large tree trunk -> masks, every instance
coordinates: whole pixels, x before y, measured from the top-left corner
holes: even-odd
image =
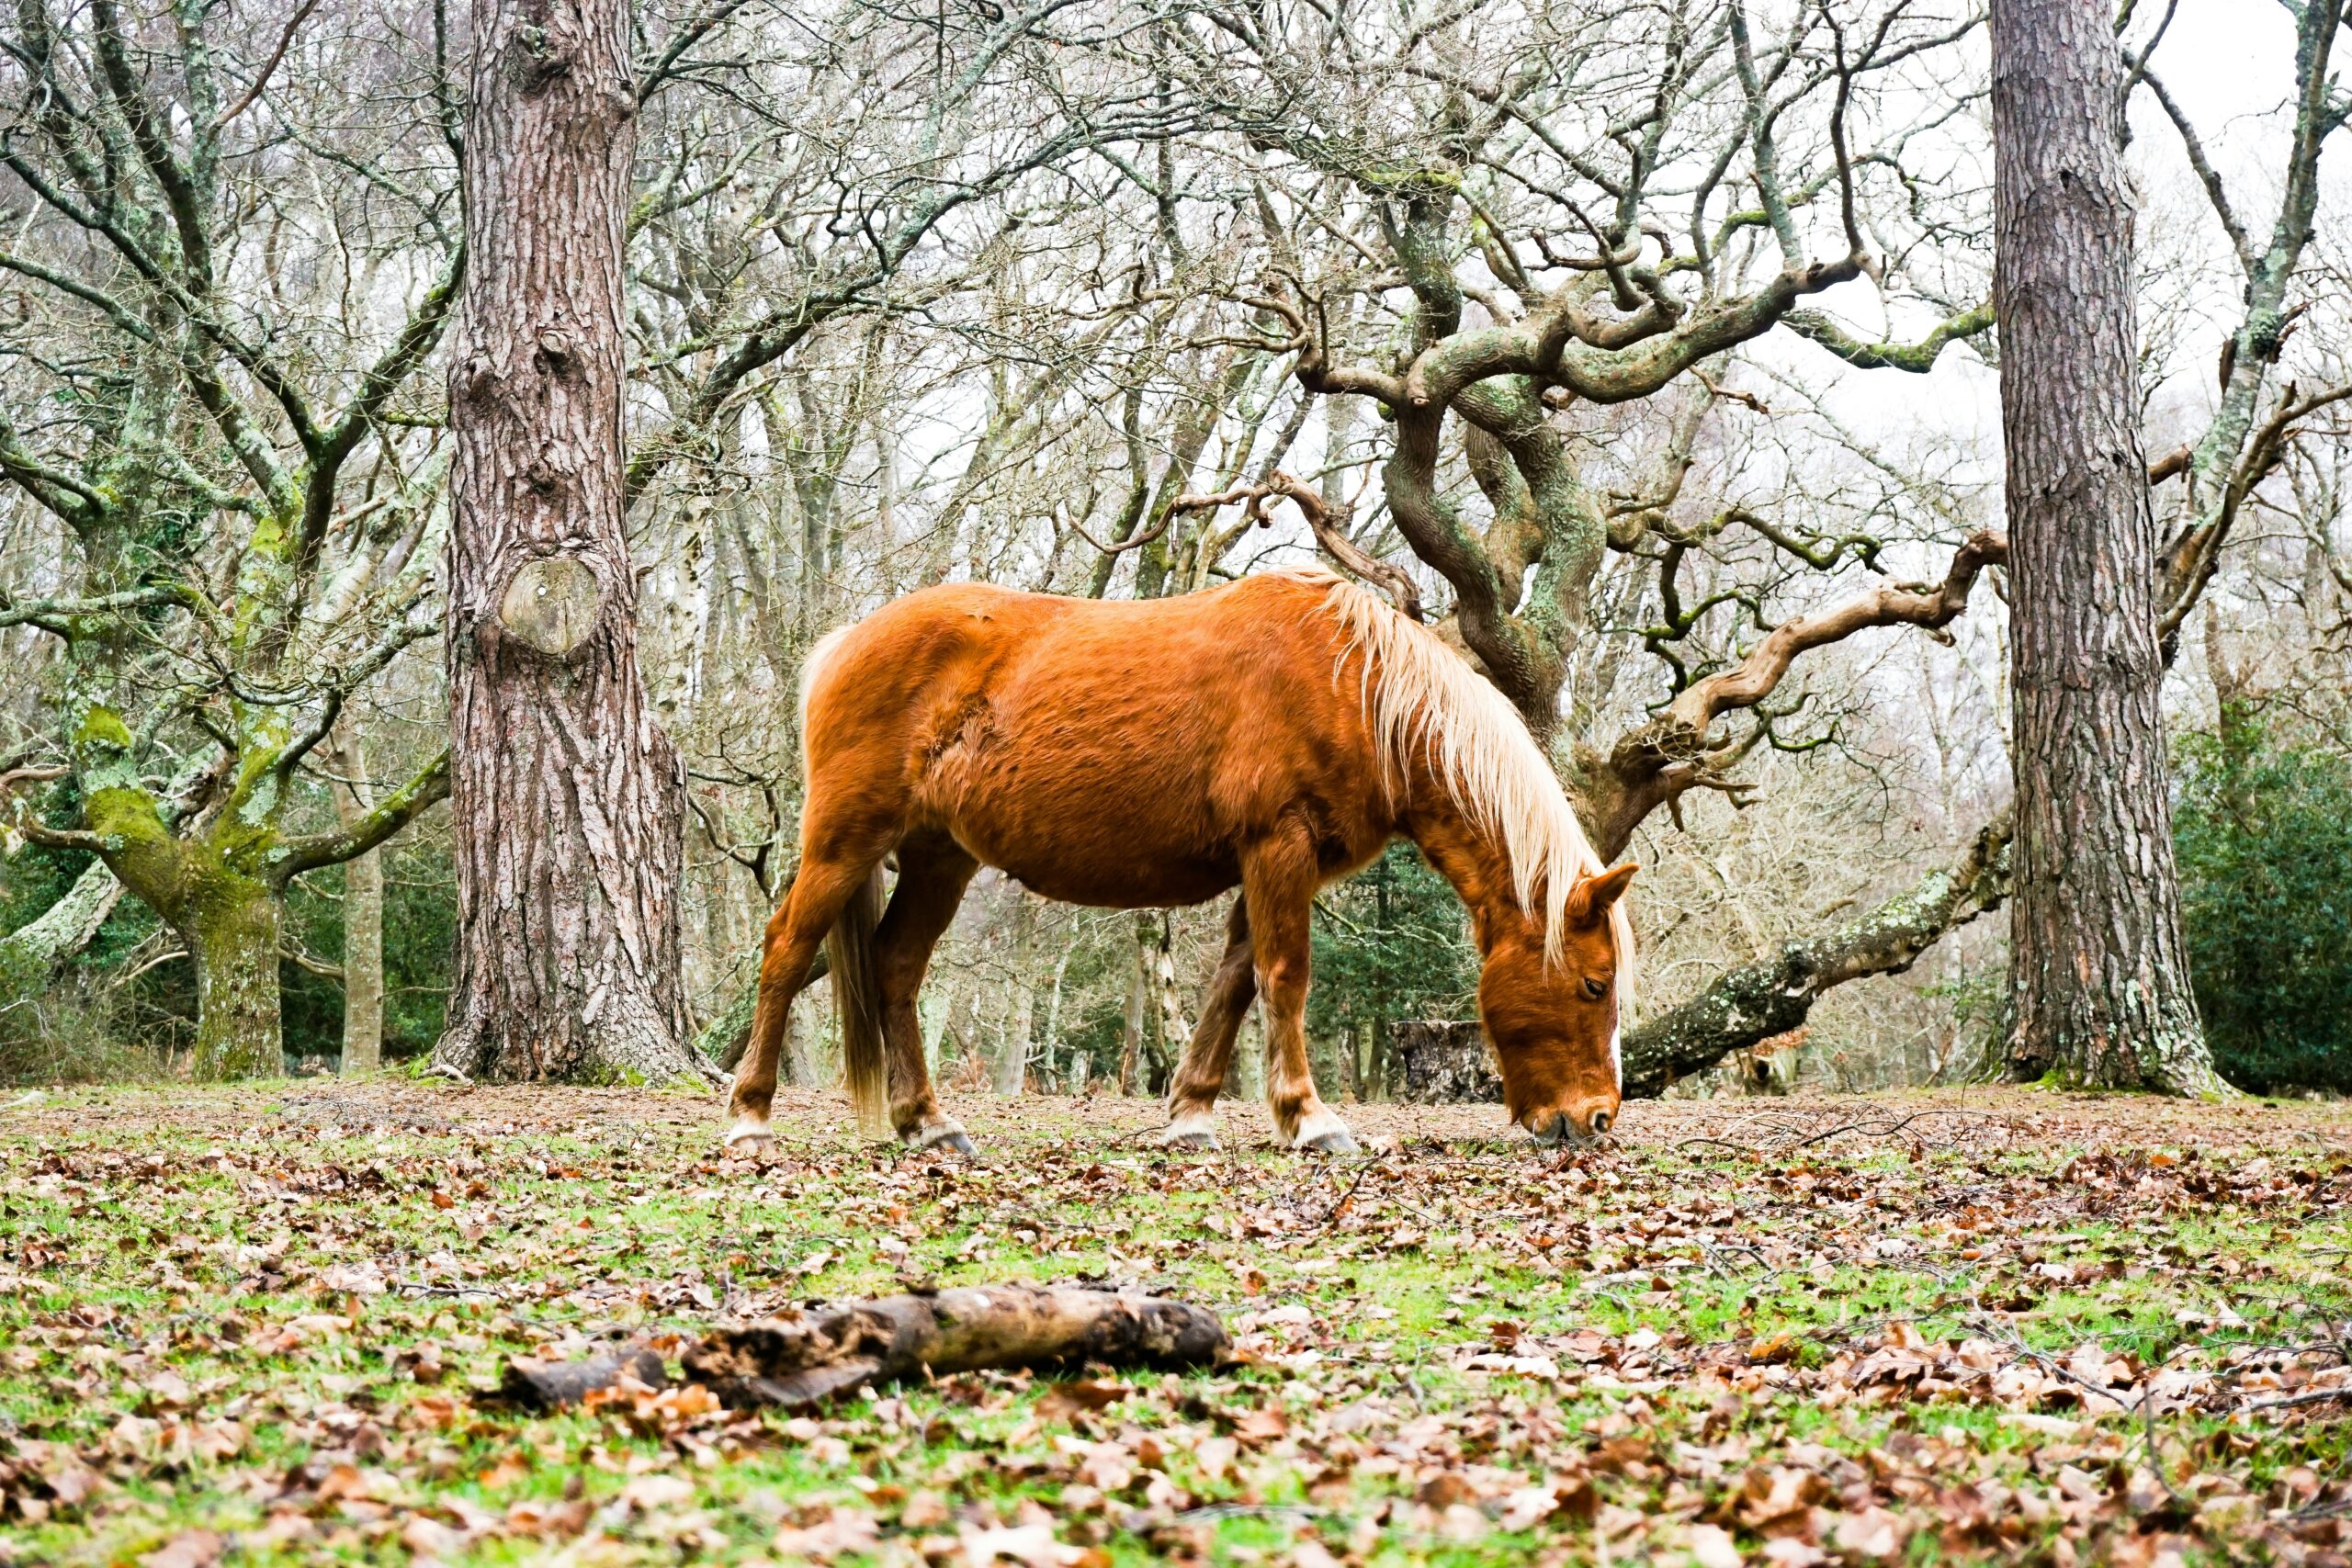
[[[451,1021],[435,1059],[462,1072],[514,1079],[677,1077],[699,1067],[687,1044],[677,897],[683,857],[682,781],[674,751],[649,711],[636,657],[635,583],[623,529],[623,231],[635,130],[627,6],[617,0],[549,8],[516,0],[472,0],[474,57],[463,153],[468,256],[462,333],[450,370],[454,510],[447,618],[459,930]]]
[[[279,960],[281,905],[265,884],[232,873],[200,868],[192,879],[197,883],[175,920],[195,965],[198,992],[198,1023],[191,1071],[198,1080],[214,1081],[261,1076],[276,1077],[283,1072]]]
[[[2156,541],[2141,439],[2132,244],[2133,202],[2120,146],[2122,66],[2108,0],[1996,0],[1992,12],[1996,201],[1996,303],[2000,327],[2014,646],[2014,762],[2018,795],[2012,1068],[2020,1077],[2201,1094],[2219,1088],[2187,976],[2172,841],[2154,592]]]
[[[340,1074],[347,1077],[373,1073],[380,1065],[384,993],[382,929],[384,886],[380,850],[371,850],[345,863],[343,969],[345,1007]],[[357,829],[376,802],[366,772],[364,750],[355,725],[333,755],[340,786],[331,789],[339,821],[347,831]]]

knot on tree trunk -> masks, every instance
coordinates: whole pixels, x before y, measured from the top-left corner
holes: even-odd
[[[499,617],[504,635],[546,656],[562,659],[577,649],[594,632],[605,595],[594,569],[575,556],[547,556],[532,558],[515,572],[500,602]]]

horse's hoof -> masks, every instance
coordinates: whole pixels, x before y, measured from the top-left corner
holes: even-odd
[[[722,1145],[728,1152],[747,1152],[771,1143],[773,1135],[769,1124],[765,1120],[746,1115],[739,1119],[726,1135]]]
[[[1293,1141],[1293,1146],[1298,1150],[1343,1155],[1358,1153],[1358,1145],[1344,1122],[1327,1110],[1319,1111],[1303,1120]]]
[[[1297,1146],[1302,1150],[1338,1155],[1351,1155],[1359,1152],[1359,1145],[1351,1134],[1342,1127],[1330,1130],[1303,1140]]]
[[[1222,1145],[1213,1126],[1170,1124],[1154,1135],[1153,1141],[1160,1147],[1176,1150],[1219,1151]]]
[[[978,1150],[973,1141],[961,1127],[952,1122],[943,1122],[921,1130],[910,1140],[912,1147],[918,1150],[940,1148],[963,1156],[977,1156]]]

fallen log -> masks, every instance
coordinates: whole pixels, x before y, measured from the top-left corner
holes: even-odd
[[[1214,1362],[1229,1344],[1220,1319],[1209,1309],[1129,1292],[1002,1285],[963,1288],[854,1302],[713,1332],[683,1358],[686,1378],[708,1385],[729,1406],[807,1406],[870,1383],[993,1368],[1037,1368],[1100,1362],[1115,1366],[1183,1367]]]
[[[656,1390],[666,1385],[668,1379],[662,1358],[650,1348],[640,1346],[585,1360],[554,1361],[529,1357],[512,1358],[504,1370],[498,1393],[503,1403],[540,1412],[553,1411],[582,1401],[588,1393],[615,1387],[626,1377]]]

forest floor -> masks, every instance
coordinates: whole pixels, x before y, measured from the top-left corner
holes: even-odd
[[[1703,1568],[1990,1559],[2134,1564],[2248,1558],[2340,1565],[2352,1551],[2352,1105],[2177,1105],[2020,1090],[1629,1105],[1614,1147],[1557,1155],[1505,1135],[1495,1108],[1347,1107],[1369,1155],[1305,1158],[1271,1149],[1261,1111],[1229,1108],[1226,1154],[1175,1156],[1141,1145],[1157,1110],[1132,1100],[956,1100],[983,1156],[904,1155],[854,1139],[833,1096],[787,1097],[772,1149],[723,1158],[717,1104],[682,1094],[304,1081],[229,1089],[69,1089],[0,1104],[0,1563],[782,1561],[962,1564],[1694,1562]],[[730,1414],[694,1386],[544,1417],[498,1408],[486,1395],[512,1354],[572,1355],[634,1335],[673,1351],[714,1322],[928,1280],[1082,1278],[1140,1283],[1220,1309],[1241,1356],[1203,1373],[973,1374],[861,1396],[814,1417]]]

